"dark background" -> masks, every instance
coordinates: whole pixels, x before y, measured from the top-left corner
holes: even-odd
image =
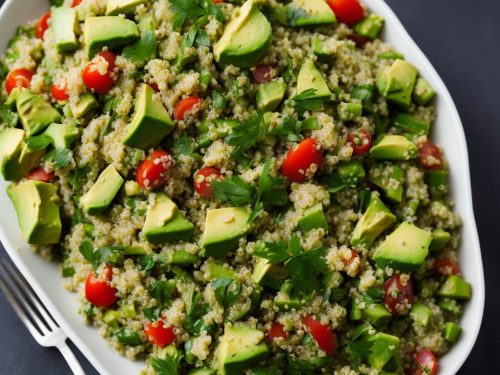
[[[500,284],[499,223],[500,201],[497,194],[500,184],[500,115],[500,2],[496,0],[420,0],[416,1],[400,0],[386,0],[395,11],[409,32],[431,61],[445,82],[453,97],[458,108],[465,128],[470,156],[475,211],[481,243],[486,276],[486,307],[481,331],[475,348],[460,372],[461,375],[478,373],[487,375],[500,374],[500,292]],[[37,345],[0,294],[0,374],[70,374],[70,370],[56,349],[43,349]],[[79,352],[79,358],[88,375],[97,373]],[[0,258],[6,256],[2,248]]]

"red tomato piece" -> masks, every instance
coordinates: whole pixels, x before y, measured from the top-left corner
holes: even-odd
[[[38,21],[35,28],[35,36],[39,39],[43,39],[45,33],[49,27],[49,26],[48,22],[51,16],[51,12],[47,11]]]
[[[223,3],[224,0],[212,0],[213,5],[214,4],[218,4]]]
[[[278,322],[274,322],[276,323],[273,323],[268,333],[267,338],[268,341],[271,342],[276,338],[282,337],[283,338],[288,338],[289,334],[284,330],[284,326]]]
[[[82,0],[73,0],[72,3],[71,7],[72,5],[72,7],[76,7],[82,3],[84,1]]]
[[[436,358],[434,354],[427,350],[421,350],[417,355],[416,360],[415,358],[416,366],[415,375],[436,375],[438,370],[438,363]]]
[[[43,182],[47,183],[53,181],[56,177],[54,173],[50,172],[46,172],[43,168],[38,168],[33,170],[25,177],[29,180],[31,180]]]
[[[448,276],[452,275],[456,275],[460,274],[460,271],[458,266],[456,262],[448,259],[436,259],[434,263],[433,270],[434,273],[438,275]]]
[[[110,285],[110,282],[112,278],[112,266],[106,266],[101,274],[97,278],[93,271],[91,271],[86,280],[85,287],[85,294],[88,301],[94,305],[98,307],[109,307],[117,301],[118,297],[116,296],[117,290]]]
[[[110,91],[114,84],[114,73],[116,57],[111,51],[100,51],[96,57],[85,66],[82,72],[82,79],[87,87],[96,93],[101,94],[105,94]]]
[[[220,180],[223,176],[219,168],[211,167],[204,167],[195,173],[194,178],[194,187],[197,192],[201,197],[205,198],[209,198],[213,196],[213,191],[212,182],[216,180]]]
[[[165,327],[166,322],[162,319],[161,319],[153,323],[147,323],[144,331],[150,342],[158,347],[163,348],[168,345],[175,341],[176,337],[173,327],[169,326]]]
[[[191,96],[180,100],[176,105],[174,109],[174,118],[179,121],[181,121],[185,120],[186,113],[192,111],[196,109],[201,105],[202,99],[199,97],[195,96]]]
[[[158,85],[154,82],[149,82],[148,84],[155,92],[159,93],[160,91]]]
[[[269,64],[266,64],[262,65],[258,65],[255,67],[251,69],[251,71],[256,82],[260,84],[272,80],[271,71],[276,67],[273,65]]]
[[[437,170],[442,169],[443,165],[443,156],[441,151],[436,145],[429,141],[420,145],[419,150],[419,155],[420,161],[423,167],[427,169],[433,170]]]
[[[369,151],[372,145],[372,138],[371,134],[364,129],[360,129],[350,134],[347,137],[347,143],[353,150],[353,155],[357,156],[365,154]]]
[[[404,274],[400,275],[394,275],[385,282],[384,287],[384,306],[394,315],[406,315],[410,309],[414,299],[414,291],[412,282],[409,275]]]
[[[311,334],[311,335],[317,343],[319,348],[324,351],[325,351],[327,355],[331,355],[334,351],[336,347],[336,338],[335,334],[330,326],[326,325],[322,325],[319,321],[316,320],[314,316],[310,315],[303,318],[303,323],[306,328],[306,331]]]
[[[165,151],[160,150],[152,152],[148,158],[142,162],[137,169],[136,176],[136,181],[143,189],[152,190],[162,188],[165,184],[169,174],[174,165],[174,161],[169,153]]]
[[[367,37],[355,34],[351,34],[347,36],[347,38],[354,42],[357,47],[362,49],[369,40]]]
[[[7,93],[10,94],[13,89],[17,87],[29,88],[32,78],[33,72],[27,69],[18,69],[11,71],[8,75],[6,79],[5,86]]]
[[[323,162],[323,151],[315,139],[311,138],[307,138],[291,149],[289,151],[281,167],[281,174],[293,182],[304,182],[313,176],[316,170],[320,168]]]
[[[357,258],[360,258],[359,254],[355,251],[354,250],[350,250],[351,252],[351,254],[349,258],[347,259],[341,258],[342,261],[346,267],[350,266]]]
[[[67,85],[65,81],[61,81],[61,82],[54,83],[51,87],[51,92],[54,99],[58,101],[65,101],[69,99],[69,96],[67,92]]]
[[[345,23],[350,26],[354,25],[360,21],[364,18],[365,11],[359,0],[327,0],[328,4],[334,12],[336,16],[339,21]]]

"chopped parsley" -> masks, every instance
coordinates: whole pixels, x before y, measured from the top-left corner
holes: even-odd
[[[324,99],[315,97],[316,89],[308,89],[299,94],[292,98],[292,105],[295,110],[298,114],[302,116],[305,112],[310,111],[318,111],[322,109],[324,105]]]
[[[189,20],[199,24],[207,20],[210,15],[214,16],[218,21],[223,21],[223,15],[219,5],[213,4],[212,0],[169,0],[170,4],[170,9],[174,15],[173,23],[174,29],[179,29]]]
[[[53,166],[55,170],[63,168],[69,165],[73,159],[72,151],[64,148],[65,149],[54,149],[48,153],[43,157],[43,161],[53,162]]]

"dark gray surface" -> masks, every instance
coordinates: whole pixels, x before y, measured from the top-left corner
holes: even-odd
[[[464,124],[470,155],[475,211],[482,247],[486,275],[487,295],[486,308],[481,332],[477,343],[460,374],[500,374],[500,339],[499,318],[500,259],[498,235],[500,227],[500,202],[495,193],[499,191],[500,181],[499,165],[500,155],[500,60],[500,2],[496,0],[421,0],[417,1],[397,0],[387,0],[417,43],[427,55],[447,85],[455,101]],[[43,349],[37,346],[0,294],[0,374],[69,374],[70,372],[62,358],[56,350]],[[80,354],[80,360],[88,374],[96,373]],[[4,251],[0,251],[0,257],[5,257]]]

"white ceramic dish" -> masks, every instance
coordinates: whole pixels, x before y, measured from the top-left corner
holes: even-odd
[[[465,309],[461,324],[464,330],[459,341],[448,354],[440,360],[440,375],[455,375],[469,354],[476,340],[480,328],[484,305],[484,278],[479,241],[473,212],[467,147],[461,121],[455,106],[446,87],[431,64],[408,34],[396,16],[382,0],[364,0],[365,4],[372,10],[385,18],[386,22],[383,39],[405,55],[406,59],[416,66],[438,93],[437,105],[438,119],[434,126],[434,136],[437,143],[443,146],[450,165],[451,175],[450,184],[457,211],[463,219],[462,241],[460,255],[460,265],[465,278],[473,285],[473,297]],[[121,356],[109,348],[105,340],[100,337],[95,329],[85,326],[77,312],[78,304],[74,295],[67,292],[62,288],[62,280],[59,269],[56,265],[47,263],[38,256],[32,253],[21,237],[14,210],[5,192],[7,184],[0,180],[0,240],[13,260],[68,335],[101,374],[138,374],[144,363],[132,362]],[[7,0],[0,12],[0,51],[4,50],[7,43],[18,25],[37,18],[47,10],[48,0],[32,0],[28,2],[17,0]]]

